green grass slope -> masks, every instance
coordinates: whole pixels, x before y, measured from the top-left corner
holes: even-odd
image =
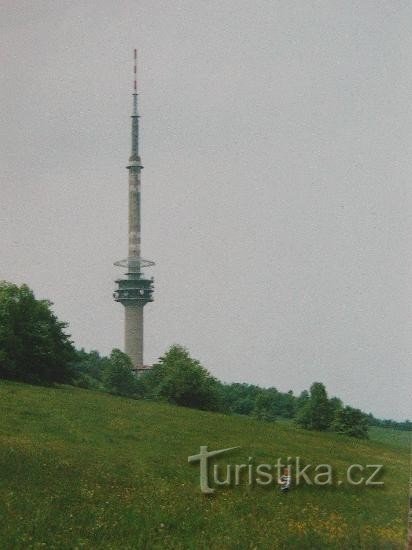
[[[0,548],[105,548],[109,549],[164,548],[214,548],[218,549],[275,548],[320,549],[325,548],[382,549],[403,548],[406,536],[408,469],[408,447],[397,439],[393,445],[386,431],[382,441],[359,441],[336,435],[306,432],[288,423],[263,423],[247,418],[226,416],[144,401],[135,401],[69,387],[50,389],[2,382],[0,386]],[[256,463],[273,463],[278,457],[299,456],[307,463],[330,463],[340,474],[352,463],[385,465],[384,488],[351,487],[344,484],[338,487],[299,486],[284,496],[276,486],[250,488],[245,484],[235,487],[219,488],[212,497],[201,494],[199,488],[199,466],[187,463],[187,456],[199,453],[199,446],[207,444],[212,449],[240,446],[241,448],[221,458],[222,463],[241,463],[253,456]]]

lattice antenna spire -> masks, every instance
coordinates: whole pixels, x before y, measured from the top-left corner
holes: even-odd
[[[132,155],[139,156],[139,128],[138,99],[137,70],[137,51],[138,50],[134,49],[134,71],[133,94],[133,100],[132,123]]]
[[[134,49],[134,90],[136,94],[137,92],[137,49]]]

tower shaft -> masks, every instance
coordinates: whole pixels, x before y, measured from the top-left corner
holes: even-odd
[[[135,173],[129,172],[129,214],[128,218],[129,234],[128,257],[141,257],[141,231],[140,208],[140,196],[141,190],[140,173]]]

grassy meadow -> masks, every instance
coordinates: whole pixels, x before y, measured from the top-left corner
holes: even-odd
[[[146,401],[136,401],[71,387],[47,388],[0,382],[0,548],[104,549],[203,549],[287,549],[400,549],[405,547],[409,459],[408,434],[374,428],[369,441],[361,441],[329,433],[307,432],[287,422],[266,423],[245,417],[226,416]],[[300,456],[305,463],[330,463],[340,476],[350,464],[384,464],[383,487],[354,487],[344,483],[338,487],[299,486],[285,495],[273,484],[269,487],[241,485],[237,487],[218,488],[212,496],[200,494],[199,465],[188,464],[187,457],[198,453],[200,445],[208,445],[211,450],[237,446],[241,448],[221,458],[220,463],[243,463],[252,455],[256,463],[274,463],[278,457]]]

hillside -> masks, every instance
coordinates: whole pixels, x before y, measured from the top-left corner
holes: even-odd
[[[374,441],[360,441],[335,435],[303,431],[288,423],[263,423],[244,417],[231,417],[143,401],[136,401],[69,387],[45,388],[2,382],[0,386],[0,548],[7,548],[242,548],[374,548],[403,548],[406,536],[408,469],[407,439],[396,438],[392,445],[389,433],[373,430]],[[222,464],[246,462],[251,455],[257,463],[274,463],[277,457],[300,456],[305,463],[330,463],[340,474],[351,464],[385,464],[384,487],[341,486],[331,487],[299,486],[284,496],[277,487],[242,486],[217,489],[213,496],[201,495],[199,487],[199,465],[188,464],[187,457],[198,453],[200,445],[208,445],[211,450],[241,446],[221,459]]]

